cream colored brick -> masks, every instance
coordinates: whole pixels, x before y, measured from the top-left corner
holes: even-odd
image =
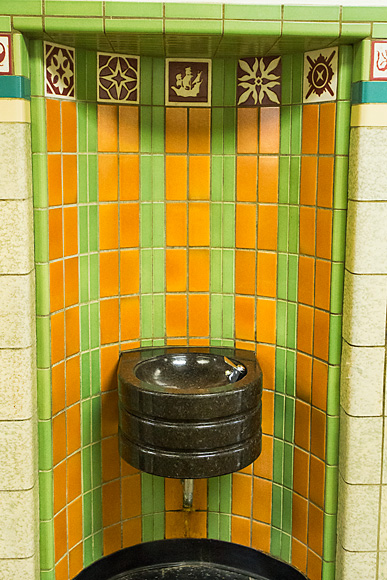
[[[0,174],[0,200],[21,199],[26,199],[32,196],[31,150],[30,128],[30,124],[26,123],[0,123],[0,149],[1,153]]]
[[[35,475],[37,472],[37,434],[36,427],[37,423],[36,416],[30,419],[22,421],[0,421],[0,490],[18,490],[29,489],[34,485]]]
[[[35,296],[34,271],[28,274],[15,276],[14,275],[0,276],[0,348],[22,348],[31,346],[35,340]]]
[[[343,549],[341,545],[338,544],[337,548],[336,573],[336,578],[339,580],[352,580],[355,578],[360,578],[370,580],[376,580],[377,558],[377,552],[351,552]]]
[[[23,349],[0,349],[0,420],[21,420],[31,418],[36,410],[36,360],[34,347],[30,347]]]
[[[385,159],[385,152],[387,148],[387,128],[362,127],[362,128],[351,128],[350,149],[349,178],[348,188],[350,200],[372,200],[387,201],[387,165]]]
[[[33,556],[36,552],[36,545],[37,541],[36,530],[36,507],[37,503],[36,490],[34,488],[24,491],[0,491],[0,558],[28,558]]]
[[[34,265],[34,241],[32,211],[32,199],[20,200],[0,201],[0,274],[25,274],[31,271]]]
[[[37,569],[37,564],[38,556],[31,556],[33,557],[22,559],[12,559],[0,560],[0,580],[38,580],[39,576]]]

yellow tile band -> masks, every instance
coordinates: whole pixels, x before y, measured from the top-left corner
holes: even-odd
[[[0,99],[0,122],[9,122],[7,123],[20,122],[28,123],[31,121],[30,110],[30,102],[24,99]]]
[[[387,127],[387,104],[383,103],[372,103],[368,104],[358,104],[352,106],[351,115],[351,127],[363,127],[367,126],[372,127]]]

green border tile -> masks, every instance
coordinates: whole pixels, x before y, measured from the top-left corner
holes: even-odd
[[[283,17],[284,21],[290,20],[297,21],[339,21],[340,17],[340,6],[295,6],[283,5]]]
[[[371,40],[364,40],[354,46],[353,63],[352,82],[354,83],[358,81],[368,81],[370,77],[371,57]]]
[[[286,300],[288,296],[288,254],[278,253],[277,256],[277,296],[279,299]]]
[[[223,201],[235,201],[236,193],[236,156],[223,156]]]
[[[37,364],[38,368],[48,368],[50,365],[51,352],[50,345],[51,345],[50,338],[50,320],[48,316],[43,317],[37,316],[36,319],[36,333],[37,339],[36,354]]]
[[[38,421],[38,449],[39,451],[38,456],[39,470],[44,471],[51,470],[53,466],[52,447],[52,427],[51,420],[46,421]]]
[[[347,23],[343,22],[341,25],[341,33],[340,38],[348,40],[352,39],[354,40],[358,38],[365,38],[371,35],[371,24],[367,23]]]
[[[186,19],[176,20],[170,19],[165,21],[165,35],[182,35],[187,34],[196,35],[205,34],[222,36],[222,20],[202,20]]]
[[[355,22],[360,21],[365,22],[374,21],[387,21],[387,7],[361,6],[342,6],[342,18],[343,22],[347,21],[351,21]]]
[[[39,544],[40,554],[40,566],[43,570],[47,569],[48,570],[54,567],[55,563],[54,546],[54,523],[52,519],[48,521],[41,521],[39,525],[39,530],[40,540]]]
[[[281,6],[265,5],[259,5],[259,6],[251,4],[247,5],[224,4],[224,15],[225,19],[255,20],[280,20],[282,15],[281,12]]]
[[[332,245],[332,261],[344,261],[345,255],[345,247],[346,225],[346,210],[336,210],[336,208],[333,212],[333,222]]]
[[[286,361],[287,351],[283,348],[276,347],[275,366],[275,391],[281,393],[285,393],[286,369]],[[281,305],[285,304],[281,302]]]
[[[341,262],[333,262],[331,269],[331,286],[330,305],[330,309],[332,313],[337,314],[342,314],[343,298],[344,274],[344,264]]]
[[[310,37],[335,38],[340,36],[340,26],[339,22],[297,22],[283,21],[282,35],[285,39],[288,36],[302,36],[310,38]]]
[[[281,22],[277,21],[264,21],[232,20],[226,20],[224,23],[224,31],[225,39],[233,35],[247,36],[251,35],[268,36],[275,36],[280,37],[281,33]]]
[[[329,363],[335,365],[339,365],[341,356],[341,337],[342,319],[342,315],[330,314],[330,320],[329,343]]]
[[[35,269],[36,293],[36,314],[39,316],[48,316],[50,313],[50,281],[49,266],[47,262],[42,264],[36,264]]]
[[[337,526],[337,515],[324,514],[323,527],[323,549],[324,559],[334,561],[336,554],[337,532],[336,534]]]
[[[46,119],[45,121],[46,113],[45,102],[43,98],[39,97],[31,97],[31,118],[32,122],[31,139],[31,145],[32,153],[46,153],[47,149],[46,140]]]
[[[333,466],[327,465],[325,468],[325,487],[324,508],[326,513],[331,514],[336,514],[337,510],[338,492],[338,466]]]
[[[275,528],[281,528],[282,524],[283,500],[282,487],[273,482],[272,491],[272,512],[271,525],[272,523],[271,536],[273,542],[273,534],[279,531]],[[272,544],[271,547],[272,550]]]
[[[51,379],[51,368],[37,368],[37,402],[38,420],[47,420],[51,419],[52,400]]]
[[[296,352],[288,350],[286,358],[286,394],[294,397],[296,393]]]
[[[107,17],[112,16],[112,17],[153,18],[163,18],[163,2],[137,2],[115,1],[105,2],[105,13]]]
[[[335,157],[334,178],[334,191],[333,208],[346,210],[347,206],[348,186],[348,170],[349,162],[348,157]],[[349,129],[348,134],[349,136]]]
[[[4,14],[41,15],[42,13],[42,0],[13,0],[10,3],[9,0],[0,0],[0,13]]]
[[[51,470],[49,471],[39,471],[39,515],[41,520],[48,520],[54,517],[54,509],[53,494],[54,490],[53,481],[53,474]]]
[[[210,271],[210,291],[216,293],[220,293],[222,290],[222,249],[210,249],[210,258],[211,262]]]
[[[327,465],[338,465],[339,449],[339,417],[327,415],[327,436],[326,440],[327,444],[326,449],[326,461]]]
[[[59,17],[49,17],[45,16],[44,22],[45,32],[49,33],[81,33],[83,32],[88,34],[93,33],[97,33],[104,34],[104,22],[103,18],[81,18],[73,17],[75,18]]]
[[[348,155],[349,151],[350,120],[351,112],[351,105],[350,101],[337,101],[336,125],[337,124],[336,128],[335,149],[336,155]]]
[[[372,26],[372,38],[380,39],[381,38],[385,38],[387,35],[387,25],[384,21],[384,23],[376,23],[374,22]]]
[[[330,415],[338,415],[340,408],[340,372],[341,370],[339,365],[335,366],[329,365],[328,370],[328,382],[327,405],[327,413]]]
[[[41,37],[43,30],[43,18],[38,16],[23,17],[13,16],[13,27],[15,30],[19,30],[24,33],[34,36]]]
[[[207,4],[187,3],[165,3],[165,18],[202,19],[222,19],[222,4]]]
[[[30,73],[29,56],[28,47],[29,41],[21,34],[17,33],[13,33],[12,38],[13,62],[13,74],[30,78]]]
[[[72,1],[54,0],[45,0],[45,16],[86,16],[90,17],[99,16],[103,16],[103,1],[87,1],[77,0],[76,2]]]
[[[119,33],[124,34],[131,34],[162,35],[163,31],[163,20],[153,20],[145,18],[142,19],[138,18],[136,19],[125,19],[105,20],[105,29],[107,35]],[[159,41],[158,37],[156,41]]]

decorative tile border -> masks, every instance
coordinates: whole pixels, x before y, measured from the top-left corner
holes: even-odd
[[[237,73],[237,106],[270,105],[278,105],[281,101],[281,57],[272,57],[254,58],[239,59]]]
[[[387,127],[387,104],[381,103],[365,103],[361,104],[353,105],[351,111],[351,127]]]
[[[311,51],[304,53],[304,67],[303,90],[303,103],[331,101],[336,100],[338,68],[338,47],[331,47],[326,49]]]
[[[139,84],[140,74],[140,58],[136,56],[118,54],[114,53],[99,53],[97,55],[97,79],[98,84],[97,99],[101,102],[113,102],[137,104],[139,103],[140,88]]]
[[[12,63],[11,34],[0,34],[0,75],[12,75]]]
[[[45,95],[58,97],[75,99],[75,50],[71,47],[45,42],[44,45],[45,52],[44,56],[45,62]]]
[[[211,66],[212,64],[210,59],[166,59],[165,94],[165,104],[168,106],[211,106]]]
[[[387,80],[387,43],[386,39],[381,41],[373,41],[371,47],[371,61],[370,80]]]

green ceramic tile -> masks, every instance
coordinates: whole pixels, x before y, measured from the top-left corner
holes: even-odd
[[[8,0],[0,0],[0,13],[4,14],[17,15],[42,15],[42,0],[13,0],[11,4]]]
[[[164,295],[157,294],[153,296],[153,310],[154,314],[153,319],[153,336],[159,337],[164,336],[165,332],[165,304]]]
[[[101,402],[100,395],[91,399],[91,405],[92,403],[91,412],[91,428],[92,442],[95,443],[101,441]],[[93,480],[93,488],[98,484]],[[94,453],[93,454],[93,464],[94,462]]]
[[[84,568],[88,567],[89,565],[93,563],[93,539],[92,537],[88,537],[84,539],[83,544],[83,564]],[[91,493],[90,496],[91,498]]]
[[[165,291],[165,249],[154,249],[153,252],[153,292],[157,292],[161,293]]]
[[[275,393],[274,398],[274,436],[283,439],[284,435],[284,413],[285,405],[284,396],[281,394]]]
[[[211,249],[210,254],[211,263],[210,270],[210,291],[216,293],[220,293],[222,290],[222,249]],[[220,336],[219,334],[216,336]]]
[[[90,353],[81,353],[81,395],[83,399],[90,396]]]
[[[210,206],[210,212],[211,228],[210,232],[211,240],[211,246],[216,247],[221,247],[222,243],[222,205],[219,203],[212,203]]]
[[[277,255],[277,296],[279,299],[286,300],[288,292],[287,284],[288,280],[288,258],[287,254],[281,254],[283,253]]]
[[[11,23],[11,17],[7,16],[0,16],[0,30],[7,33],[11,32],[12,28]]]
[[[230,338],[230,339],[234,337],[234,321],[235,317],[234,306],[234,296],[223,296],[223,331],[222,336],[225,338]]]
[[[224,4],[224,15],[225,19],[254,20],[281,20],[281,6],[265,5],[256,5],[250,4],[248,5]]]
[[[152,107],[152,153],[164,153],[164,107]],[[164,182],[164,178],[160,183],[163,184]]]
[[[99,303],[94,303],[90,305],[90,347],[95,348],[99,346]]]
[[[157,476],[152,476],[153,478],[152,485],[153,483],[153,512],[159,512],[164,511],[164,478]]]
[[[86,53],[87,84],[86,88],[87,90],[87,100],[92,101],[96,101],[97,97],[97,53],[89,49]],[[88,106],[92,111],[95,111],[95,117],[96,119],[97,103],[89,103]],[[95,124],[95,133],[98,127]],[[89,130],[93,127],[89,124]],[[96,148],[91,150],[96,151]]]
[[[292,103],[302,103],[303,85],[303,54],[297,54],[293,55],[292,66]]]
[[[341,350],[341,335],[342,319],[341,315],[330,314],[330,324],[329,347],[329,363],[335,365],[340,364]]]
[[[165,535],[164,514],[165,513],[159,513],[154,515],[154,540],[163,540]]]
[[[48,262],[49,253],[48,250],[48,211],[40,209],[34,209],[34,228],[35,250],[35,263],[44,262]]]
[[[286,359],[286,394],[294,397],[296,393],[296,351],[288,351]]]
[[[337,96],[338,100],[350,100],[351,96],[352,63],[353,61],[353,50],[352,46],[341,46],[339,50],[338,80],[337,92]],[[343,30],[342,33],[343,36]]]
[[[149,155],[141,155],[140,160],[140,197],[141,201],[151,201],[153,195],[152,172],[152,157]],[[151,205],[146,205],[147,209],[146,212],[150,212],[151,216]],[[147,227],[151,227],[151,222],[147,224]],[[147,213],[143,215],[149,215]]]
[[[214,108],[214,106],[211,110],[211,123],[212,127],[211,146],[211,151],[213,155],[222,154],[223,152],[223,138],[224,112],[223,108]],[[214,161],[215,157],[213,157],[212,162]]]
[[[88,201],[91,203],[95,203],[98,199],[98,160],[97,155],[90,154],[87,156],[88,162]],[[98,243],[95,247],[95,251],[98,247]]]
[[[87,65],[86,50],[77,47],[76,54],[76,63],[75,67],[76,79],[76,92],[77,100],[85,100],[87,97]],[[79,134],[79,127],[78,132]],[[79,4],[79,2],[76,3]]]
[[[331,312],[335,314],[342,314],[343,295],[344,273],[344,264],[340,262],[332,263],[331,276],[331,287],[330,308]]]
[[[223,159],[224,166],[223,169],[223,201],[235,201],[236,193],[236,161],[235,156],[225,156]]]
[[[282,518],[283,500],[282,487],[273,483],[272,490],[272,517],[271,521],[272,525],[272,538],[273,536],[273,532],[276,531],[275,528],[282,528]]]
[[[40,572],[40,580],[55,580],[55,571],[54,569],[50,570],[45,570],[41,569]]]
[[[46,316],[50,314],[50,299],[49,276],[49,266],[46,262],[45,264],[36,264],[35,272],[36,292],[36,314],[39,316]]]
[[[76,2],[72,1],[54,0],[45,0],[45,15],[56,16],[87,16],[91,17],[96,16],[103,16],[103,1],[83,1],[77,0]]]
[[[332,515],[324,514],[323,535],[323,549],[324,559],[334,561],[336,554],[337,530],[337,515]]]
[[[219,511],[220,508],[219,503],[220,499],[219,490],[219,477],[211,477],[213,478],[208,478],[207,482],[208,482],[207,486],[208,492],[208,512],[215,511]],[[219,519],[217,523],[219,524]],[[216,531],[219,533],[219,530]]]
[[[223,128],[224,140],[224,153],[232,155],[235,153],[236,147],[236,112],[235,108],[225,108],[223,112],[223,118],[224,124]],[[225,100],[226,98],[226,90],[225,92]],[[235,95],[234,98],[235,101]]]
[[[339,431],[339,416],[331,416],[327,415],[327,432],[326,461],[327,465],[338,465],[338,453]]]
[[[49,471],[39,471],[39,515],[41,520],[47,520],[52,519],[54,515],[53,502],[53,475],[51,470]]]
[[[220,506],[220,511],[224,514],[231,514],[232,494],[232,473],[219,477]],[[222,533],[222,528],[227,520],[221,520],[221,535]],[[225,531],[223,528],[223,532]]]
[[[91,387],[92,395],[99,394],[101,385],[100,374],[100,348],[91,352]]]
[[[154,516],[152,515],[146,515],[142,517],[142,541],[144,542],[153,541],[154,537]]]
[[[278,244],[277,244],[279,252],[288,252],[289,236],[289,207],[283,205],[279,205],[278,210]]]
[[[89,349],[89,305],[82,305],[80,308],[81,331],[81,350],[82,352]]]
[[[180,35],[187,34],[196,34],[194,35],[202,34],[217,35],[221,36],[222,32],[222,20],[206,20],[182,19],[176,20],[170,19],[165,21],[165,34],[176,34]]]
[[[297,305],[293,303],[289,303],[287,309],[287,346],[294,349],[296,348],[297,334]]]
[[[52,426],[51,419],[47,421],[38,421],[38,447],[39,451],[38,455],[39,459],[39,470],[44,471],[50,470],[53,466],[52,449]]]
[[[165,215],[165,203],[153,203],[153,246],[160,247],[165,245],[165,233],[164,229]]]
[[[152,101],[152,59],[149,57],[141,57],[140,66],[140,101],[142,105],[150,105]],[[142,141],[144,141],[144,147],[150,140],[150,120],[151,110],[146,107],[140,107],[141,122],[140,126],[142,131],[141,136],[141,151],[150,151],[150,142],[148,147],[143,149]],[[147,132],[145,132],[147,122],[149,124]]]
[[[28,34],[29,38],[31,39],[35,37],[40,38],[43,32],[43,18],[38,16],[27,17],[23,17],[13,16],[13,27],[15,30],[19,30],[23,33]]]
[[[244,36],[254,35],[279,37],[281,34],[281,21],[259,21],[237,20],[225,20],[224,25],[224,32],[225,36],[237,35]]]
[[[281,105],[290,105],[292,101],[292,67],[293,59],[292,55],[282,55],[281,62],[282,60],[281,86]],[[282,107],[281,112],[281,138],[282,136],[282,131],[283,127],[282,122],[284,109],[288,111],[287,107]],[[286,120],[286,118],[283,119]]]
[[[329,365],[328,370],[328,383],[327,406],[327,413],[330,415],[338,415],[340,407],[340,365],[334,366]]]
[[[97,33],[104,34],[104,23],[103,18],[79,18],[55,17],[45,16],[45,30],[48,34],[57,32],[69,34],[70,33]]]
[[[235,245],[235,203],[223,203],[223,246],[226,248],[233,248]]]
[[[302,105],[293,105],[291,108],[291,145],[290,143],[291,150],[292,155],[301,155],[301,147],[302,125]]]
[[[221,201],[223,192],[223,157],[219,156],[213,156],[211,160],[211,201]],[[211,217],[211,238],[212,240],[212,234],[213,222]],[[211,245],[218,245],[213,242],[211,241]],[[214,111],[218,112],[222,109],[215,110]],[[213,116],[213,123],[214,121],[214,114]],[[220,208],[219,204],[216,205]],[[212,144],[213,148],[215,146]],[[214,205],[212,203],[211,207]],[[216,131],[213,132],[216,133]]]
[[[279,161],[279,203],[289,203],[289,198],[290,176],[290,166],[291,160],[289,156],[282,156],[281,154]],[[290,108],[286,107],[289,112]],[[285,131],[281,131],[281,135],[282,133]],[[288,143],[285,144],[288,145]]]
[[[350,21],[354,22],[358,22],[381,21],[382,22],[387,20],[387,7],[365,6],[342,6],[342,18],[343,22]]]
[[[350,101],[337,101],[336,133],[335,148],[336,155],[348,155],[349,149],[349,133],[351,109],[351,105]]]
[[[281,348],[276,347],[275,370],[275,391],[281,393],[285,393],[286,369],[286,350]],[[282,302],[280,301],[281,307],[285,304]]]
[[[50,365],[50,358],[51,354],[50,349],[50,320],[48,316],[43,317],[37,316],[36,319],[36,325],[37,347],[36,355],[37,359],[37,368],[48,368]]]
[[[325,469],[325,512],[329,514],[337,514],[338,487],[338,467],[332,466],[327,465]]]
[[[163,4],[160,2],[141,2],[129,3],[125,1],[113,1],[109,2],[106,2],[105,11],[106,16],[141,18],[163,18]]]
[[[164,58],[153,58],[152,81],[152,104],[155,105],[164,106],[165,75]]]
[[[162,346],[161,347],[166,345],[166,340],[163,338],[159,339],[153,339],[152,344],[153,346],[158,347]]]
[[[277,322],[277,346],[286,346],[286,332],[287,310],[287,305],[285,302],[278,300],[277,303],[277,314],[276,318]]]
[[[234,339],[222,339],[221,342],[220,346],[222,346],[230,348],[234,348],[235,344]]]
[[[354,83],[360,81],[368,81],[370,77],[371,55],[371,40],[364,40],[354,45],[353,71],[352,76],[352,82]]]
[[[163,155],[152,155],[152,197],[153,201],[163,201],[165,197],[164,187],[165,179],[165,160]],[[163,141],[163,134],[164,118],[162,114],[160,126],[160,133],[162,136]],[[163,146],[160,148],[163,149]]]
[[[230,59],[224,59],[224,102],[224,106],[236,106],[236,94],[237,72],[237,62],[235,58]],[[235,149],[232,151],[228,151],[227,152],[225,148],[225,153],[234,153]],[[234,119],[234,132],[235,130],[235,117]],[[235,116],[235,111],[233,111],[233,112]],[[226,110],[225,113],[226,116]]]
[[[332,247],[332,261],[344,261],[345,255],[345,244],[346,222],[346,210],[334,210],[333,215],[333,224]]]
[[[53,568],[55,564],[54,545],[54,523],[52,519],[48,521],[41,521],[39,525],[39,532],[40,540],[39,544],[40,550],[40,568],[44,570],[47,569]]]
[[[172,4],[165,3],[165,18],[202,19],[222,19],[222,6],[215,4],[180,3],[170,3]]]
[[[88,173],[87,162],[87,155],[78,155],[78,199],[79,203],[86,203],[88,199],[87,184]],[[86,125],[82,126],[79,126],[79,133],[81,130],[84,134],[87,130]],[[87,238],[87,230],[85,234]]]
[[[142,514],[144,515],[153,513],[153,476],[147,473],[141,473],[141,496]]]
[[[298,253],[299,247],[299,208],[296,206],[289,206],[289,243],[288,247],[290,252],[294,253]]]
[[[102,515],[102,487],[97,487],[99,488],[93,490],[92,495],[92,509],[93,513],[92,516],[93,528],[93,532],[97,532],[102,529],[103,524]],[[96,447],[100,446],[93,446],[93,451]]]
[[[373,23],[372,28],[372,38],[380,39],[381,38],[385,38],[387,35],[387,24],[385,23]]]
[[[210,539],[214,539],[218,540],[219,538],[219,534],[220,518],[219,514],[215,513],[213,513],[209,511],[207,517],[207,537]]]
[[[222,281],[223,293],[227,293],[231,294],[234,293],[234,285],[235,271],[235,250],[231,249],[230,250],[224,249],[222,253]]]
[[[225,68],[223,59],[212,59],[212,107],[224,106],[224,86]],[[217,128],[214,132],[215,136],[218,130]],[[214,109],[212,109],[212,114],[214,117]],[[221,125],[219,122],[219,128]],[[212,152],[218,152],[217,150]]]
[[[271,528],[271,534],[270,553],[275,557],[280,557],[281,553],[281,541],[282,535],[281,531],[275,528]]]
[[[80,254],[84,254],[88,252],[89,239],[88,238],[88,206],[78,206],[78,216],[79,238],[79,248]]]
[[[285,440],[292,444],[294,435],[294,407],[295,403],[293,398],[285,397],[285,419],[284,436]],[[285,482],[285,485],[289,486],[291,485]],[[286,457],[286,452],[285,455]]]
[[[32,122],[31,143],[32,153],[46,153],[46,123],[45,102],[43,98],[39,97],[31,97],[31,118]]]
[[[92,534],[92,493],[90,492],[83,495],[83,535],[85,539]],[[90,550],[90,556],[85,558],[85,553],[84,556],[84,560],[91,558],[92,548],[92,538],[88,538],[87,540],[84,540],[84,550],[85,548],[85,543],[88,542],[89,544],[88,550]]]
[[[291,22],[283,21],[282,36],[296,36],[319,37],[333,37],[331,38],[339,37],[340,33],[340,26],[339,22]],[[312,11],[315,7],[311,7]]]
[[[38,420],[50,420],[52,415],[51,410],[52,406],[51,387],[51,373],[50,368],[43,368],[45,369],[37,368],[37,400]]]
[[[287,492],[292,489],[293,485],[293,445],[288,443],[284,443],[284,457],[283,478],[283,482],[287,489],[283,491]],[[289,505],[286,500],[284,495],[284,517],[288,512]],[[283,527],[284,531],[291,532],[291,529],[287,529],[285,525],[285,521],[283,521]],[[291,514],[291,493],[290,495],[290,516]],[[293,408],[294,406],[294,400],[293,402]],[[285,430],[286,432],[286,425]]]
[[[335,161],[334,176],[334,190],[333,209],[341,209],[345,210],[347,207],[348,183],[348,157],[336,157]]]
[[[48,207],[48,193],[47,178],[48,180],[47,171],[47,158],[46,154],[34,153],[32,156],[32,167],[34,206],[36,208],[44,208]]]
[[[298,255],[289,255],[288,260],[288,300],[295,302],[297,301],[298,293]]]
[[[142,247],[152,247],[152,205],[148,203],[141,204],[140,215],[141,215],[140,222],[140,243]]]
[[[140,299],[141,311],[140,309],[141,315],[141,338],[148,338],[152,336],[152,295],[142,295]]]
[[[365,38],[371,35],[371,24],[366,22],[362,23],[344,23],[344,21],[341,25],[341,33],[340,38],[348,41],[352,40]],[[340,72],[340,66],[339,69]]]
[[[81,421],[82,447],[89,446],[92,440],[91,437],[91,416],[92,418],[91,409],[91,400],[86,400],[81,402]],[[87,465],[87,457],[85,454],[83,461],[83,465]],[[85,490],[91,489],[91,481],[89,487],[85,486],[84,489]],[[86,447],[83,451],[86,454]],[[87,448],[88,449],[90,452],[90,448]],[[91,468],[89,465],[90,469],[91,474]]]
[[[281,117],[280,122],[281,126],[280,139],[280,151],[281,155],[289,155],[291,152],[291,116],[292,108],[289,106],[282,106],[280,114]],[[280,161],[282,161],[283,157],[280,157]]]
[[[210,337],[222,337],[222,296],[218,294],[212,294],[210,300],[211,300],[210,321]]]
[[[152,249],[141,249],[140,253],[141,259],[141,277],[140,275],[141,283],[141,294],[148,293],[152,293]]]
[[[283,18],[286,22],[287,20],[300,21],[306,21],[310,22],[317,21],[339,21],[340,17],[340,6],[294,6],[284,5],[283,12]]]
[[[286,534],[287,533],[282,533],[281,537],[281,541],[280,558],[286,562],[290,563],[291,557],[291,536]],[[291,513],[290,511],[290,516],[287,518],[290,519],[290,527],[291,525]],[[287,490],[284,490],[284,494],[287,493]],[[289,535],[291,532],[290,530]],[[289,527],[288,524],[287,527]]]
[[[96,533],[93,537],[93,559],[96,560],[102,557],[103,553],[103,531],[101,530]]]
[[[30,79],[30,73],[28,45],[29,44],[27,39],[25,39],[23,35],[18,33],[14,33],[12,37],[13,59],[13,75],[23,76]]]
[[[335,580],[336,570],[335,562],[326,562],[324,559],[322,562],[322,580]]]

